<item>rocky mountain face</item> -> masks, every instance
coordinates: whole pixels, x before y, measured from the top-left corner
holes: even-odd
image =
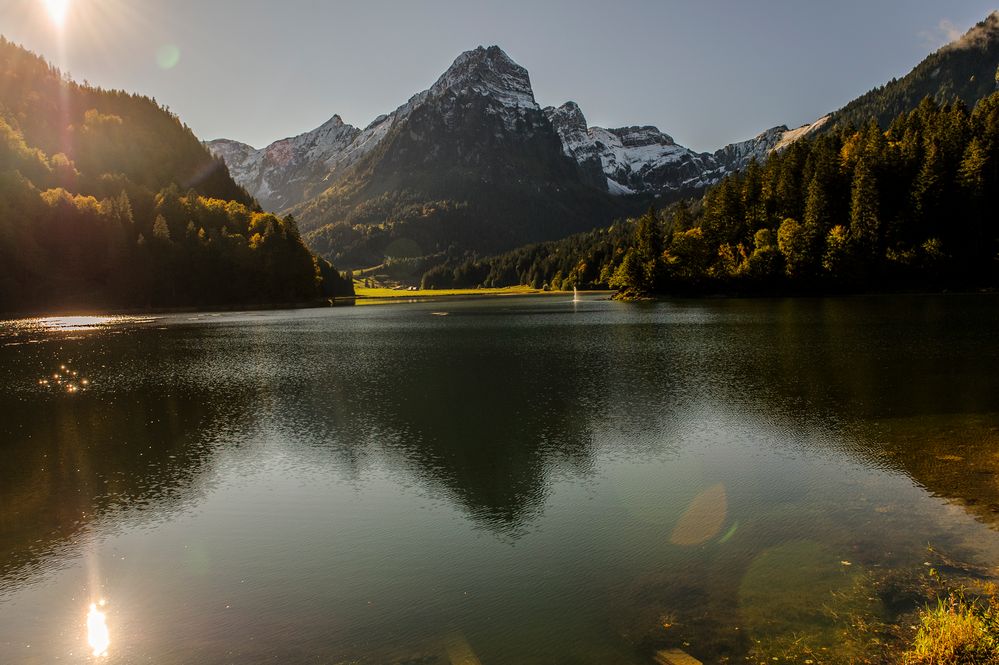
[[[260,151],[240,142],[224,139],[208,142],[208,147],[214,154],[223,158],[235,179],[255,195],[261,205],[270,210],[282,210],[304,199],[329,175],[347,167],[360,156],[357,150],[349,150],[362,131],[344,122],[335,114],[331,119],[315,130],[290,138],[277,141]]]
[[[564,152],[561,139],[534,98],[528,73],[497,47],[479,48],[462,54],[430,88],[356,134],[344,148],[334,142],[302,137],[293,140],[295,146],[323,146],[329,155],[321,167],[323,190],[290,207],[308,241],[319,251],[342,258],[344,265],[368,265],[380,262],[403,242],[408,255],[426,256],[453,250],[486,252],[559,236],[602,224],[625,212],[598,182]],[[295,169],[269,170],[264,166],[262,181],[274,183]],[[289,164],[308,164],[308,151],[303,148],[290,152]],[[242,154],[218,142],[212,144],[227,161],[226,152],[241,160]]]

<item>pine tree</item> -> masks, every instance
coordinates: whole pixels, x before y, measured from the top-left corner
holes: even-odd
[[[869,263],[873,262],[880,253],[881,238],[878,193],[878,185],[867,159],[861,159],[857,164],[853,174],[850,222],[849,230],[852,242],[859,256]]]

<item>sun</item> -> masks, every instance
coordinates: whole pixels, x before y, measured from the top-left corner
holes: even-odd
[[[46,9],[52,21],[58,26],[63,26],[65,22],[69,9],[71,0],[43,0]]]

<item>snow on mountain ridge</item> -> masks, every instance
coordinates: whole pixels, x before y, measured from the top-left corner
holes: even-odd
[[[568,102],[559,107],[547,107],[545,112],[563,142],[565,154],[575,158],[582,166],[595,160],[606,179],[607,190],[615,196],[647,191],[675,190],[697,184],[705,173],[713,171],[717,168],[710,155],[696,153],[675,143],[672,137],[653,126],[635,126],[612,129],[597,127],[587,127],[585,117],[576,102]]]
[[[267,209],[280,210],[296,202],[297,197],[303,196],[320,171],[336,169],[349,146],[362,131],[345,123],[339,115],[335,115],[317,129],[277,141],[261,149],[255,149],[248,145],[224,139],[208,142],[207,147],[226,162],[234,179],[249,190]]]
[[[559,107],[548,107],[543,110],[562,140],[564,155],[580,160],[577,151],[585,149],[591,144],[585,119],[577,103],[570,101]]]
[[[545,112],[563,142],[565,154],[576,159],[583,166],[596,159],[605,177],[610,194],[621,195],[642,192],[660,193],[710,185],[729,173],[743,169],[754,159],[761,163],[773,151],[782,150],[795,141],[822,127],[828,117],[794,130],[781,126],[771,128],[748,140],[728,145],[712,153],[698,153],[675,143],[674,139],[653,126],[635,126],[612,129],[586,125],[585,117],[577,104],[570,101],[559,107],[547,107]]]
[[[796,141],[822,128],[831,118],[831,114],[828,114],[811,123],[792,130],[786,130],[771,151],[782,151]]]

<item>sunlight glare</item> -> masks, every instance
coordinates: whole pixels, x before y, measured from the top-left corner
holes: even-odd
[[[94,657],[102,657],[107,655],[110,642],[109,632],[106,620],[105,612],[98,609],[98,605],[103,606],[106,602],[102,600],[97,603],[91,603],[87,617],[87,622],[88,642]]]
[[[76,331],[85,330],[107,325],[114,321],[116,317],[106,316],[65,316],[63,317],[47,317],[38,320],[42,328],[53,330]]]
[[[70,0],[43,0],[47,11],[50,17],[55,24],[60,27],[64,25],[69,10]]]

